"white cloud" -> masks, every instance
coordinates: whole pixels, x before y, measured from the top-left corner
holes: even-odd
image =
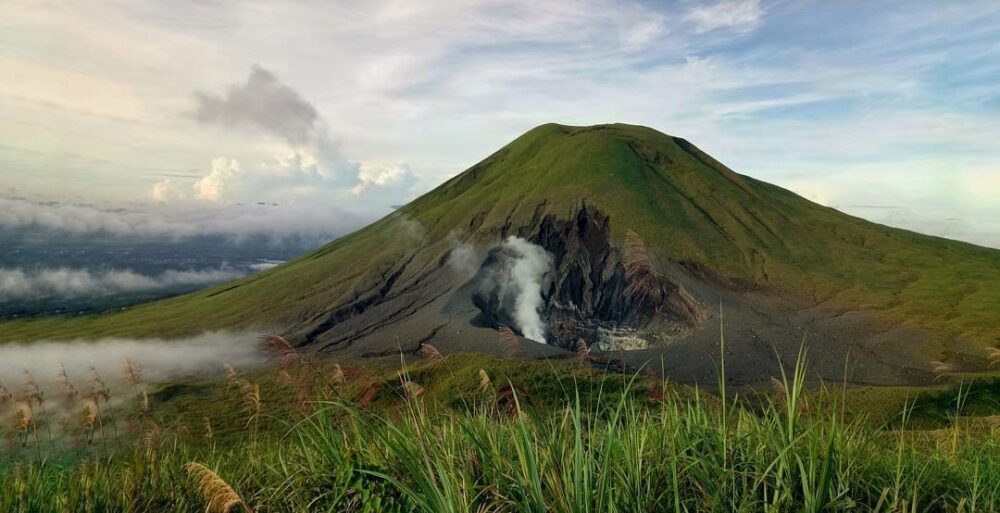
[[[156,202],[162,203],[184,199],[187,197],[184,191],[178,187],[174,180],[168,178],[154,183],[151,193],[151,198]]]
[[[217,269],[199,270],[168,270],[155,275],[147,275],[128,270],[95,271],[84,269],[61,268],[43,269],[0,268],[0,301],[8,300],[48,298],[70,298],[100,296],[128,293],[152,291],[177,287],[202,286],[221,282],[243,276],[245,273],[229,268],[222,267]]]
[[[123,236],[180,238],[199,236],[223,236],[235,241],[254,236],[263,236],[275,243],[291,238],[303,238],[319,243],[336,237],[357,228],[379,214],[370,214],[366,217],[350,213],[340,208],[332,201],[325,203],[314,201],[306,205],[288,204],[228,204],[200,206],[167,204],[152,208],[99,208],[94,206],[0,198],[0,229],[41,229],[73,235],[100,234]]]
[[[315,107],[300,96],[293,88],[284,84],[270,70],[254,65],[245,84],[231,86],[223,97],[201,92],[195,93],[197,104],[196,119],[203,124],[230,127],[249,127],[274,134],[296,145],[308,144],[317,137],[321,122]]]
[[[720,2],[707,5],[699,5],[691,9],[686,15],[686,19],[694,23],[699,31],[705,32],[723,28],[731,28],[744,30],[754,28],[761,19],[763,12],[760,6],[759,0],[725,0]]]
[[[213,332],[187,338],[170,340],[150,339],[124,339],[110,338],[97,340],[35,341],[23,344],[13,343],[0,345],[0,381],[10,388],[19,387],[30,374],[43,390],[56,390],[56,384],[50,381],[62,365],[70,381],[79,389],[89,386],[96,371],[106,382],[115,385],[120,379],[125,358],[138,366],[145,382],[157,382],[194,374],[206,374],[223,375],[225,362],[242,371],[267,362],[268,356],[261,346],[255,333]],[[130,397],[133,391],[119,391],[126,397]]]
[[[240,168],[238,162],[234,159],[228,159],[223,157],[213,159],[210,172],[207,175],[196,182],[193,187],[195,196],[198,199],[209,201],[218,201],[222,199],[225,192],[227,192],[227,183],[232,181],[240,174]]]
[[[405,164],[399,163],[364,163],[360,163],[359,182],[352,190],[352,194],[361,194],[370,188],[375,187],[385,187],[395,185],[412,185],[413,179],[413,174],[409,167]]]

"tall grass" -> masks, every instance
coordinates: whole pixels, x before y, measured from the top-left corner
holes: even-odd
[[[58,464],[27,457],[6,464],[0,477],[0,512],[99,511],[187,512],[200,510],[410,512],[543,512],[564,513],[722,511],[754,512],[789,511],[997,511],[1000,506],[1000,443],[993,432],[981,434],[959,427],[917,435],[903,426],[890,430],[846,420],[834,394],[819,394],[806,408],[805,367],[801,364],[778,377],[774,392],[752,408],[727,389],[722,359],[717,401],[657,384],[656,395],[642,395],[645,377],[633,376],[618,391],[594,390],[578,381],[560,403],[534,408],[520,384],[491,378],[482,362],[460,372],[442,368],[453,364],[453,359],[432,355],[412,369],[404,368],[385,383],[339,366],[317,389],[308,411],[280,410],[288,427],[275,433],[257,429],[269,403],[258,384],[241,379],[231,394],[247,393],[247,430],[226,440],[213,439],[211,422],[188,438],[171,431],[135,447]],[[432,382],[417,383],[433,370],[452,386],[460,379],[472,396],[460,409],[435,406]],[[380,409],[368,395],[377,386]],[[312,380],[325,373],[312,366]]]

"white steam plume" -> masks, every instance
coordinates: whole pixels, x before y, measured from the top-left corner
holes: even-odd
[[[472,278],[476,273],[482,263],[483,258],[478,254],[474,246],[470,243],[466,242],[462,242],[453,247],[449,253],[447,263],[459,278],[464,281]]]
[[[553,266],[553,258],[545,249],[522,238],[510,235],[502,245],[514,255],[515,260],[510,270],[509,279],[516,294],[512,316],[524,337],[537,342],[545,343],[546,325],[539,314],[543,304],[542,285]]]
[[[35,299],[49,297],[72,298],[158,290],[181,286],[200,286],[218,283],[243,276],[245,273],[230,268],[222,267],[217,269],[199,270],[168,270],[156,275],[145,275],[129,270],[114,270],[99,272],[82,269],[59,268],[53,269],[24,270],[19,268],[0,268],[0,301],[14,299]]]

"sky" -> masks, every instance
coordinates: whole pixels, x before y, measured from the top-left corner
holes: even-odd
[[[746,0],[649,2],[558,0],[323,1],[149,0],[66,2],[5,0],[0,23],[0,228],[44,228],[57,231],[171,235],[257,233],[339,235],[386,213],[457,174],[532,127],[549,122],[577,125],[620,122],[646,125],[689,140],[736,171],[786,187],[814,201],[878,222],[1000,248],[1000,2]]]

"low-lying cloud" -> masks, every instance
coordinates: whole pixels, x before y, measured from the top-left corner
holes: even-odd
[[[15,393],[30,378],[43,389],[55,389],[60,368],[64,368],[68,380],[82,391],[95,375],[109,384],[124,382],[123,367],[127,359],[141,371],[144,382],[164,382],[180,378],[201,375],[223,375],[226,363],[238,370],[258,366],[267,362],[269,356],[262,347],[257,333],[214,332],[188,338],[173,340],[112,338],[93,341],[82,340],[66,341],[42,341],[27,343],[12,343],[0,345],[0,382]]]
[[[195,208],[176,208],[168,206],[133,208],[103,208],[98,206],[57,202],[41,202],[24,199],[0,198],[0,229],[43,229],[59,233],[77,235],[102,234],[117,236],[184,238],[202,236],[222,236],[234,241],[262,235],[275,244],[290,239],[326,241],[349,232],[365,224],[371,218],[352,214],[331,204],[313,203],[306,205],[268,203],[243,205],[225,205]]]
[[[217,269],[197,270],[169,270],[153,275],[147,275],[128,270],[95,271],[83,269],[60,268],[28,270],[17,268],[0,268],[0,300],[36,299],[53,297],[64,298],[74,298],[155,291],[181,287],[192,287],[209,285],[241,277],[247,273],[231,268],[221,267]]]

